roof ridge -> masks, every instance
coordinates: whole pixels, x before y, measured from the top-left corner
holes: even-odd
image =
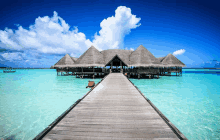
[[[183,66],[184,68],[185,64],[182,62],[172,54],[170,53],[163,59],[162,64],[167,65],[179,66]]]
[[[90,47],[77,59],[76,64],[78,65],[82,65],[82,64],[90,66],[93,65],[97,64],[104,65],[104,62],[103,55],[104,54],[100,53],[93,45]]]
[[[147,49],[142,45],[140,45],[132,54],[131,52],[130,58],[130,62],[131,64],[129,65],[136,66],[145,66],[158,65],[158,66],[162,65],[160,61]]]
[[[54,66],[59,65],[73,65],[74,63],[74,62],[70,56],[68,55],[70,54],[67,54],[61,58]]]
[[[122,60],[122,58],[117,54],[115,54],[106,64],[105,62],[105,66],[110,62],[117,56],[122,62],[128,66],[130,65],[126,63]]]

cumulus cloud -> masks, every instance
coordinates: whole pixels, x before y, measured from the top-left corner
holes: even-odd
[[[17,24],[18,29],[14,31],[11,29],[6,28],[5,30],[0,30],[0,48],[4,48],[8,50],[16,50],[20,51],[27,50],[34,50],[41,53],[59,54],[72,53],[73,57],[77,53],[81,53],[88,49],[92,44],[100,50],[105,49],[119,48],[123,48],[123,41],[125,36],[131,32],[131,29],[134,29],[142,25],[138,22],[142,19],[136,17],[136,15],[132,15],[131,9],[124,6],[119,6],[115,11],[115,16],[113,16],[103,20],[100,24],[101,30],[99,31],[99,35],[95,32],[94,39],[92,42],[88,39],[86,39],[86,35],[82,32],[78,32],[78,28],[76,26],[74,30],[70,30],[70,26],[65,22],[65,20],[60,17],[57,12],[54,11],[54,15],[51,17],[45,16],[36,18],[35,23],[29,26],[29,29],[24,29],[21,25]]]
[[[110,49],[123,48],[123,43],[125,35],[129,34],[131,31],[131,29],[134,29],[140,26],[141,24],[138,22],[142,19],[140,18],[136,18],[136,15],[134,15],[131,13],[131,9],[124,6],[119,6],[115,11],[115,16],[113,16],[103,20],[100,24],[101,29],[99,32],[100,35],[95,34],[94,39],[92,42],[94,46],[95,46],[100,50],[106,49]]]
[[[107,18],[103,20],[100,24],[101,30],[97,33],[94,34],[94,38],[91,42],[88,38],[87,40],[85,34],[79,31],[77,27],[74,27],[74,29],[70,28],[71,27],[64,19],[59,16],[55,10],[52,17],[47,16],[41,17],[36,18],[34,24],[30,25],[27,29],[23,28],[22,25],[16,24],[17,28],[16,30],[5,28],[5,30],[0,30],[0,49],[5,49],[5,52],[0,54],[5,60],[10,61],[17,61],[24,60],[24,62],[29,63],[37,61],[43,58],[43,54],[64,54],[68,53],[72,56],[77,57],[88,49],[93,44],[98,50],[110,49],[123,48],[124,40],[125,36],[131,32],[131,29],[134,29],[142,25],[138,22],[142,19],[137,17],[131,13],[131,9],[124,6],[119,6],[115,11],[115,15]]]
[[[173,51],[173,55],[177,56],[178,55],[183,55],[181,54],[185,53],[185,49],[181,49],[179,50],[178,50],[174,52]]]
[[[15,61],[19,61],[23,60],[26,55],[26,54],[18,52],[15,52],[11,53],[4,53],[0,55],[6,60],[11,61],[9,62]]]
[[[70,30],[70,26],[60,17],[58,16],[57,12],[54,12],[54,14],[51,18],[47,16],[41,17],[36,18],[35,22],[33,25],[29,26],[29,29],[24,29],[21,25],[17,25],[18,29],[14,31],[10,29],[6,28],[4,31],[0,29],[0,48],[4,48],[8,50],[17,50],[21,51],[26,50],[34,50],[41,53],[59,54],[63,54],[71,52],[82,52],[86,49],[91,45],[91,41],[87,40],[86,41],[86,37],[84,33],[78,32],[78,28],[76,27],[75,26],[75,30]]]

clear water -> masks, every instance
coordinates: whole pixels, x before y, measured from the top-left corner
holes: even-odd
[[[88,84],[88,80],[94,80],[96,84],[102,79],[81,79],[70,76],[56,76],[56,71],[49,69],[27,69],[23,70],[19,70],[15,73],[3,73],[0,69],[0,138],[17,139],[32,139],[37,135],[60,115],[77,100],[87,93],[90,90],[85,88]],[[183,69],[183,77],[170,76],[164,76],[159,79],[130,79],[160,110],[189,140],[199,139],[219,139],[220,135],[220,74],[219,76],[220,70],[188,69]]]
[[[96,84],[102,79],[84,79],[76,78],[73,76],[56,76],[56,70],[46,69],[21,69],[16,71],[16,73],[3,73],[2,69],[0,72],[0,138],[17,139],[27,140],[28,139],[32,139],[51,123],[67,109],[80,98],[84,96],[89,90],[89,88],[85,88],[88,84],[88,80],[93,80]]]
[[[205,139],[209,140],[220,139],[220,70],[194,69],[183,69],[183,73],[182,77],[170,76],[164,76],[159,79],[139,79],[130,79],[141,91],[145,96],[151,100],[154,104],[189,140],[205,140]]]

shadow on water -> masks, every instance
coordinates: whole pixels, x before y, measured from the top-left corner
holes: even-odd
[[[220,76],[220,71],[185,71],[182,73],[189,73],[202,74],[212,74]]]
[[[152,78],[146,77],[139,77],[141,78],[135,77],[131,77],[128,79],[160,79],[162,77],[157,78],[157,77]]]
[[[14,135],[11,135],[3,139],[0,140],[16,140],[16,135],[12,134]]]
[[[162,76],[156,77],[152,77],[146,76],[142,76],[139,78],[136,76],[130,76],[129,80],[130,79],[160,79],[161,77]]]

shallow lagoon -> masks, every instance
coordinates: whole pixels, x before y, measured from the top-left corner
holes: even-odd
[[[0,138],[23,139],[32,139],[53,121],[77,100],[87,93],[90,90],[85,88],[88,84],[88,80],[94,80],[96,84],[102,79],[82,79],[71,76],[56,76],[56,70],[48,69],[18,69],[16,73],[4,74],[0,69]],[[220,136],[220,76],[219,74],[220,70],[195,69],[183,69],[183,76],[179,77],[173,76],[164,76],[159,79],[130,79],[160,110],[188,139],[218,139]]]

